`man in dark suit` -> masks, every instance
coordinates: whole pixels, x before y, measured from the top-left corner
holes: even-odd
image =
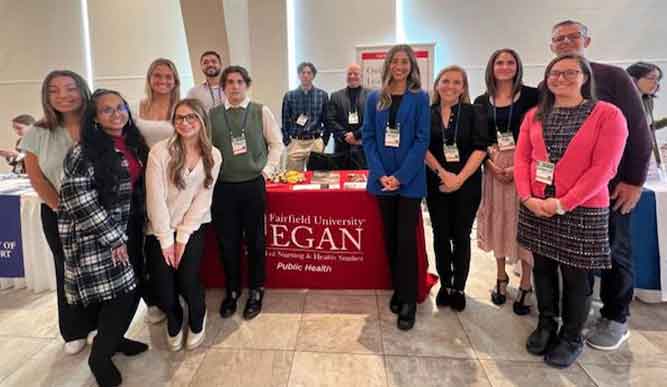
[[[361,87],[361,67],[357,64],[350,64],[346,70],[346,79],[347,87],[337,91],[331,95],[327,112],[327,125],[334,135],[335,143],[335,153],[343,157],[340,158],[346,161],[342,169],[367,169],[366,161],[361,144],[361,128],[363,121],[363,114],[367,96],[370,90]]]

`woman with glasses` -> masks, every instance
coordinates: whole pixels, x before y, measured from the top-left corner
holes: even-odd
[[[628,132],[625,119],[621,111],[612,104],[596,100],[591,68],[586,59],[576,54],[566,54],[556,58],[547,66],[544,77],[544,94],[537,108],[528,112],[521,126],[516,152],[514,177],[521,204],[519,215],[518,242],[534,254],[534,280],[539,312],[538,328],[527,339],[527,350],[536,355],[544,355],[545,364],[564,369],[574,363],[583,351],[582,329],[589,313],[592,289],[588,276],[591,270],[611,268],[611,263],[608,233],[609,215],[609,193],[607,185],[613,177],[622,156]],[[560,308],[559,270],[562,277],[562,312]],[[562,316],[562,325],[559,332],[557,319]]]
[[[167,315],[167,340],[170,351],[178,351],[183,347],[184,335],[182,331],[184,315],[178,296],[184,299],[188,308],[189,326],[186,349],[194,349],[202,343],[205,337],[206,312],[204,291],[200,281],[200,264],[204,246],[204,235],[201,225],[211,221],[211,209],[213,190],[220,170],[222,159],[220,152],[212,145],[207,133],[210,126],[205,108],[199,100],[185,99],[176,104],[172,122],[176,131],[175,135],[156,144],[150,151],[146,174],[148,219],[146,248],[150,271],[159,306]]]
[[[505,304],[507,296],[507,288],[510,278],[505,270],[506,264],[521,263],[521,278],[517,296],[513,305],[514,312],[518,315],[525,315],[530,312],[532,255],[516,242],[516,228],[519,204],[513,178],[515,145],[518,138],[520,125],[526,112],[538,103],[538,89],[522,85],[523,67],[518,54],[513,49],[499,49],[492,54],[487,64],[485,76],[487,91],[475,99],[475,104],[483,105],[488,117],[488,134],[492,144],[488,150],[488,158],[484,161],[483,194],[480,209],[477,215],[477,236],[478,246],[484,251],[494,253],[497,271],[496,284],[491,296],[492,302],[497,305]]]
[[[652,63],[638,62],[625,69],[634,80],[640,92],[645,112],[652,135],[654,155],[657,163],[661,164],[666,161],[662,159],[655,136],[655,131],[663,128],[667,126],[667,117],[657,121],[653,117],[654,101],[657,93],[660,89],[660,83],[663,77],[663,73],[660,67]]]
[[[24,161],[26,171],[33,187],[42,201],[41,210],[41,218],[43,230],[54,260],[58,308],[58,316],[60,332],[65,342],[64,349],[67,354],[76,354],[85,348],[87,336],[94,328],[84,308],[79,305],[71,305],[65,299],[65,257],[62,244],[58,233],[57,212],[60,205],[59,194],[61,188],[63,171],[63,162],[68,151],[79,140],[81,129],[81,118],[89,102],[90,91],[84,79],[76,73],[64,69],[48,73],[42,84],[41,95],[43,116],[23,138],[19,146],[26,155]]]
[[[486,156],[486,150],[490,143],[487,132],[487,119],[484,111],[478,106],[470,104],[468,77],[464,69],[458,66],[448,66],[439,73],[433,86],[433,102],[431,106],[430,144],[426,156],[426,163],[430,170],[427,176],[427,204],[433,229],[433,240],[437,270],[441,280],[441,287],[436,298],[437,305],[441,307],[449,306],[456,311],[462,311],[466,308],[465,288],[469,272],[471,255],[471,230],[481,199],[481,187],[482,179],[480,167]]]
[[[111,359],[117,352],[132,357],[148,350],[147,345],[124,337],[137,308],[139,299],[136,262],[141,260],[141,245],[144,211],[143,170],[149,150],[143,138],[134,124],[125,101],[116,91],[96,90],[83,116],[80,142],[67,155],[64,165],[64,176],[59,197],[58,225],[65,256],[65,292],[68,305],[83,305],[89,312],[97,330],[88,361],[91,370],[99,386],[116,386],[122,384],[122,376]]]

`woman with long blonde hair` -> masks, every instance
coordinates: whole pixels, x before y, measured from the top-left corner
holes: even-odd
[[[199,279],[200,265],[204,244],[204,236],[200,225],[210,222],[213,190],[222,162],[221,153],[212,145],[208,135],[209,122],[205,108],[199,100],[185,99],[175,105],[172,120],[176,133],[170,138],[157,143],[150,151],[146,170],[148,223],[146,249],[149,268],[158,305],[167,317],[167,339],[170,351],[178,351],[183,347],[184,335],[182,330],[184,314],[179,301],[179,295],[184,298],[188,306],[189,326],[186,347],[192,350],[204,341],[206,312],[203,289]]]
[[[146,140],[149,147],[160,141],[170,137],[175,132],[170,120],[176,104],[180,99],[180,78],[175,65],[171,60],[163,58],[158,58],[151,63],[146,74],[145,96],[135,108],[133,114],[137,126]]]
[[[456,311],[462,311],[466,305],[465,295],[464,291],[469,271],[471,255],[471,230],[481,198],[481,175],[480,166],[486,155],[486,148],[490,144],[486,126],[486,117],[483,111],[470,103],[468,78],[464,69],[458,66],[450,66],[440,71],[433,85],[433,103],[431,107],[430,145],[426,157],[426,163],[430,170],[427,175],[427,204],[433,229],[433,240],[437,270],[442,284],[435,301],[439,307],[449,306]]]
[[[424,159],[429,141],[430,115],[427,93],[421,89],[420,73],[414,52],[409,45],[397,45],[390,49],[385,59],[383,71],[383,86],[381,90],[372,92],[367,98],[362,133],[364,149],[369,167],[367,190],[377,197],[384,227],[385,245],[391,271],[394,293],[390,301],[391,312],[398,314],[397,325],[400,330],[409,330],[415,325],[417,282],[416,228],[421,200],[426,194]]]

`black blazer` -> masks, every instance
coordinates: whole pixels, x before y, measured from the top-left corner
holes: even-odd
[[[351,100],[346,87],[331,94],[327,111],[327,126],[333,135],[335,140],[335,152],[350,151],[350,144],[344,141],[344,134],[352,130],[356,139],[361,139],[361,127],[363,123],[363,117],[365,104],[367,97],[371,90],[364,88],[361,89],[357,98],[355,108],[359,116],[359,124],[352,127],[348,123],[348,114],[353,111]]]
[[[458,174],[463,168],[471,155],[476,150],[481,150],[486,152],[487,148],[491,143],[489,138],[486,112],[481,106],[464,103],[453,106],[449,124],[447,129],[443,129],[440,104],[431,105],[431,130],[429,150],[446,171]],[[459,153],[460,162],[446,162],[443,150],[443,131],[448,145],[452,145],[454,141],[455,128],[458,114],[460,115],[456,137],[456,142]],[[441,181],[436,174],[427,168],[427,184],[430,192],[437,189]]]

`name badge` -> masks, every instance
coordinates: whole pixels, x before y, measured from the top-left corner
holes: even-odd
[[[536,181],[544,184],[551,185],[553,184],[553,179],[555,164],[548,162],[542,161],[538,161],[536,173]]]
[[[391,128],[387,126],[385,133],[385,146],[388,147],[392,147],[396,148],[399,147],[400,143],[400,133],[399,129],[395,128]]]
[[[353,125],[359,124],[359,117],[358,112],[350,112],[348,116],[348,124]]]
[[[515,149],[515,142],[513,136],[511,132],[505,133],[498,131],[497,134],[497,140],[500,151],[512,150]]]
[[[460,161],[460,157],[458,148],[457,148],[456,144],[452,145],[443,144],[443,151],[445,158],[447,162],[458,162]]]
[[[231,140],[232,146],[233,155],[235,156],[240,155],[247,153],[247,144],[245,136],[244,132],[243,134],[242,132],[241,136],[237,137],[232,136]]]
[[[300,126],[305,126],[308,121],[308,116],[304,114],[300,114],[296,121],[296,124]]]

